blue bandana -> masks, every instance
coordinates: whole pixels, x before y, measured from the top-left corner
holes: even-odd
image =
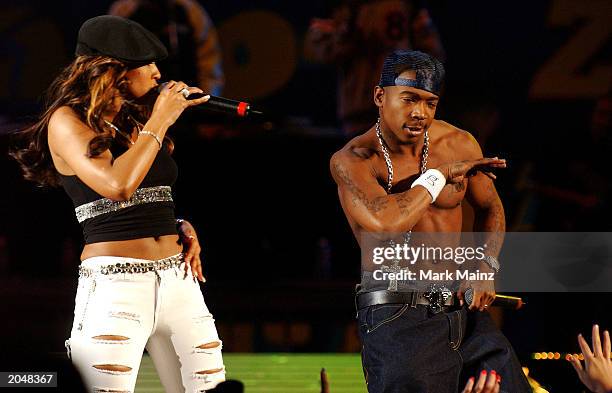
[[[379,87],[396,86],[406,86],[416,88],[427,91],[439,96],[445,71],[441,62],[431,56],[421,52],[404,50],[396,50],[386,57],[384,62]],[[416,75],[416,79],[408,79],[398,77],[401,73],[408,70],[414,71]]]

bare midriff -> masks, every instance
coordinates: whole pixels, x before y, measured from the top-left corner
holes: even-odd
[[[81,260],[97,256],[112,256],[125,257],[150,260],[159,260],[182,252],[182,247],[179,241],[179,235],[165,235],[157,237],[152,237],[118,241],[99,242],[85,245],[81,256]]]

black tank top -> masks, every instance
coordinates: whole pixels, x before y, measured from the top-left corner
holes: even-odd
[[[164,146],[157,155],[149,171],[132,197],[127,201],[116,202],[103,197],[84,183],[76,176],[65,176],[60,174],[61,182],[66,192],[72,200],[83,230],[84,239],[86,244],[108,241],[128,240],[166,235],[177,234],[174,210],[175,206],[172,200],[170,187],[175,183],[178,173],[177,165]]]

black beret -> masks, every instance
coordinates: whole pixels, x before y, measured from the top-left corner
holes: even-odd
[[[102,15],[90,19],[84,22],[79,31],[75,53],[77,56],[84,55],[105,55],[120,60],[132,67],[143,65],[162,60],[168,56],[167,49],[155,35],[136,22],[118,16]]]

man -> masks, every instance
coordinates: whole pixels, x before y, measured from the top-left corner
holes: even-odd
[[[406,233],[461,232],[462,219],[461,204],[466,197],[477,212],[473,231],[499,234],[505,231],[504,210],[492,181],[496,177],[490,170],[505,167],[505,159],[483,158],[479,145],[471,135],[443,121],[434,119],[444,72],[442,64],[431,56],[415,51],[395,50],[385,60],[379,85],[374,88],[374,102],[379,112],[379,121],[363,134],[353,139],[331,158],[331,172],[337,184],[340,201],[354,234],[364,251],[367,234]],[[495,327],[485,309],[494,300],[495,292],[492,281],[471,282],[473,300],[468,307],[461,307],[466,284],[453,296],[434,289],[427,293],[396,282],[384,288],[363,263],[357,301],[360,336],[363,344],[362,359],[369,392],[456,392],[469,376],[483,370],[495,370],[502,382],[501,391],[514,393],[531,391],[514,353],[506,339]],[[499,268],[496,258],[500,245],[491,240],[492,246],[479,269],[483,272],[496,272]]]

